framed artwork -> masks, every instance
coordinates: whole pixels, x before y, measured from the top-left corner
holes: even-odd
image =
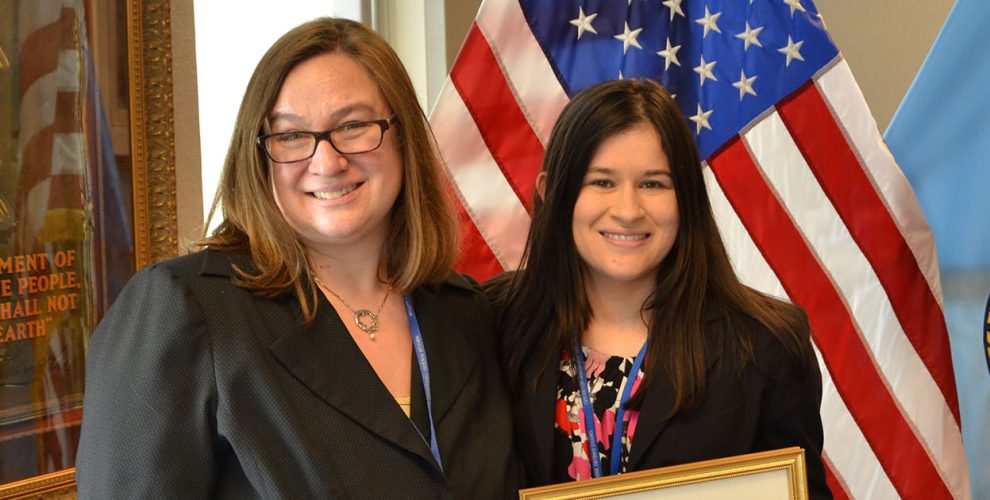
[[[679,465],[576,482],[565,483],[521,490],[518,497],[523,500],[609,498],[632,499],[697,500],[712,500],[730,498],[772,500],[807,500],[808,494],[804,449],[797,447],[782,449]]]
[[[74,8],[59,0],[24,0],[0,3],[0,98],[0,498],[74,498],[74,460],[82,414],[86,349],[91,332],[116,295],[136,269],[178,254],[170,6],[169,0],[78,0]]]

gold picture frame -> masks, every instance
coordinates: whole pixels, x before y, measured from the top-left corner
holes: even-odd
[[[76,498],[75,472],[73,468],[37,476],[23,480],[0,485],[0,498],[7,500],[32,499],[57,500]]]
[[[621,498],[625,496],[644,498],[643,493],[658,493],[657,498],[690,498],[694,499],[735,498],[748,498],[800,500],[808,500],[807,476],[804,451],[800,446],[641,471],[577,482],[565,483],[521,490],[518,497],[522,500],[547,500]],[[741,484],[758,492],[750,496],[740,490]]]
[[[133,185],[135,257],[135,269],[178,255],[176,195],[175,147],[170,0],[127,0],[127,19],[130,102],[131,147],[133,166]]]
[[[119,0],[126,5],[130,148],[132,172],[134,255],[135,269],[176,256],[179,248],[177,224],[174,111],[173,98],[171,2],[167,0]],[[56,499],[75,498],[75,470],[71,468],[0,485],[0,499],[33,498]]]

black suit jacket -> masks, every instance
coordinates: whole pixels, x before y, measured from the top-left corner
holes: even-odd
[[[518,485],[512,456],[510,410],[495,357],[491,309],[475,283],[453,273],[440,285],[421,287],[412,296],[423,334],[431,378],[433,412],[444,471],[439,470],[426,443],[375,374],[330,304],[321,295],[315,323],[303,328],[295,297],[263,298],[232,284],[232,264],[250,266],[245,256],[202,252],[143,269],[132,279],[94,333],[89,348],[83,424],[77,460],[77,476],[80,498],[327,498],[381,498],[512,497]],[[418,368],[413,362],[412,420],[429,440],[429,426]]]
[[[804,447],[811,498],[831,498],[822,462],[823,430],[819,411],[822,391],[820,370],[815,366],[812,374],[799,374],[780,343],[760,326],[753,325],[757,332],[755,359],[740,375],[718,354],[709,358],[706,381],[707,395],[698,410],[668,418],[675,400],[673,387],[665,380],[656,380],[650,385],[643,401],[632,445],[629,464],[630,470],[642,470],[793,446]],[[513,415],[517,448],[525,464],[529,487],[553,483],[554,410],[559,371],[554,367],[541,373],[542,353],[530,357],[522,372],[528,388],[531,380],[537,380],[535,391],[527,390],[521,400],[513,402]],[[724,335],[725,322],[713,316],[706,325],[706,332],[714,349],[714,336]]]

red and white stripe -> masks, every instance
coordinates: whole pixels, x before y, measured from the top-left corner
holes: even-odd
[[[51,209],[81,210],[85,207],[83,202],[86,155],[86,148],[83,133],[82,80],[83,76],[76,2],[72,0],[41,0],[36,2],[22,2],[19,14],[19,41],[20,45],[19,88],[20,108],[18,146],[18,186],[14,205],[17,219],[15,247],[18,251],[31,252]]]
[[[959,425],[958,404],[941,304],[941,293],[933,239],[911,189],[884,144],[865,100],[841,56],[809,83],[762,116],[703,166],[716,218],[740,278],[750,286],[798,303],[807,309],[824,379],[822,413],[826,436],[825,455],[830,484],[838,498],[969,498],[969,480]],[[518,266],[525,243],[533,184],[549,132],[567,97],[526,24],[518,2],[487,0],[482,6],[430,117],[452,185],[462,203],[463,253],[459,269],[481,279]]]

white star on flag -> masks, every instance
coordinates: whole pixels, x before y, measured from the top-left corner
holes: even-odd
[[[800,49],[804,42],[802,41],[794,42],[790,36],[788,36],[787,46],[778,49],[778,52],[786,55],[787,57],[785,64],[787,66],[795,59],[802,61],[804,61],[803,57],[800,53]]]
[[[786,4],[790,6],[790,13],[793,18],[794,12],[798,10],[802,12],[806,12],[806,9],[801,5],[800,0],[783,0]]]
[[[712,79],[713,81],[717,81],[717,78],[713,75],[712,70],[717,63],[716,61],[706,62],[703,54],[700,61],[699,66],[692,69],[700,75],[700,81],[699,85],[703,86],[706,79]]]
[[[759,41],[758,36],[764,28],[762,27],[751,28],[747,21],[745,24],[745,31],[735,35],[735,37],[744,41],[744,51],[747,51],[752,44],[762,48],[762,43]]]
[[[629,46],[633,46],[642,50],[642,48],[637,39],[638,35],[642,32],[642,27],[635,30],[630,30],[628,23],[627,21],[624,25],[624,33],[613,37],[623,42],[623,55],[627,52]]]
[[[684,18],[685,14],[681,7],[682,0],[666,0],[661,3],[670,9],[670,20],[673,21],[675,14],[679,14]]]
[[[731,85],[739,90],[739,98],[741,102],[745,94],[757,95],[752,86],[753,82],[758,78],[755,76],[747,77],[743,71],[741,71],[740,80]]]
[[[669,69],[671,63],[680,66],[680,64],[676,54],[680,49],[682,45],[672,46],[669,37],[666,40],[666,48],[656,53],[665,59],[665,70]]]
[[[705,16],[694,21],[698,24],[702,25],[704,28],[703,38],[707,37],[710,31],[721,32],[716,22],[722,13],[720,12],[712,14],[706,5],[705,10]]]
[[[711,130],[712,128],[709,123],[708,118],[712,114],[714,110],[703,111],[700,102],[697,106],[697,113],[689,118],[689,119],[696,124],[696,134],[700,134],[702,128],[705,128]]]
[[[578,18],[568,21],[573,25],[577,27],[578,31],[577,39],[581,38],[585,31],[589,31],[595,34],[598,34],[592,24],[593,20],[599,15],[596,12],[586,16],[582,7],[579,7],[579,14]]]

